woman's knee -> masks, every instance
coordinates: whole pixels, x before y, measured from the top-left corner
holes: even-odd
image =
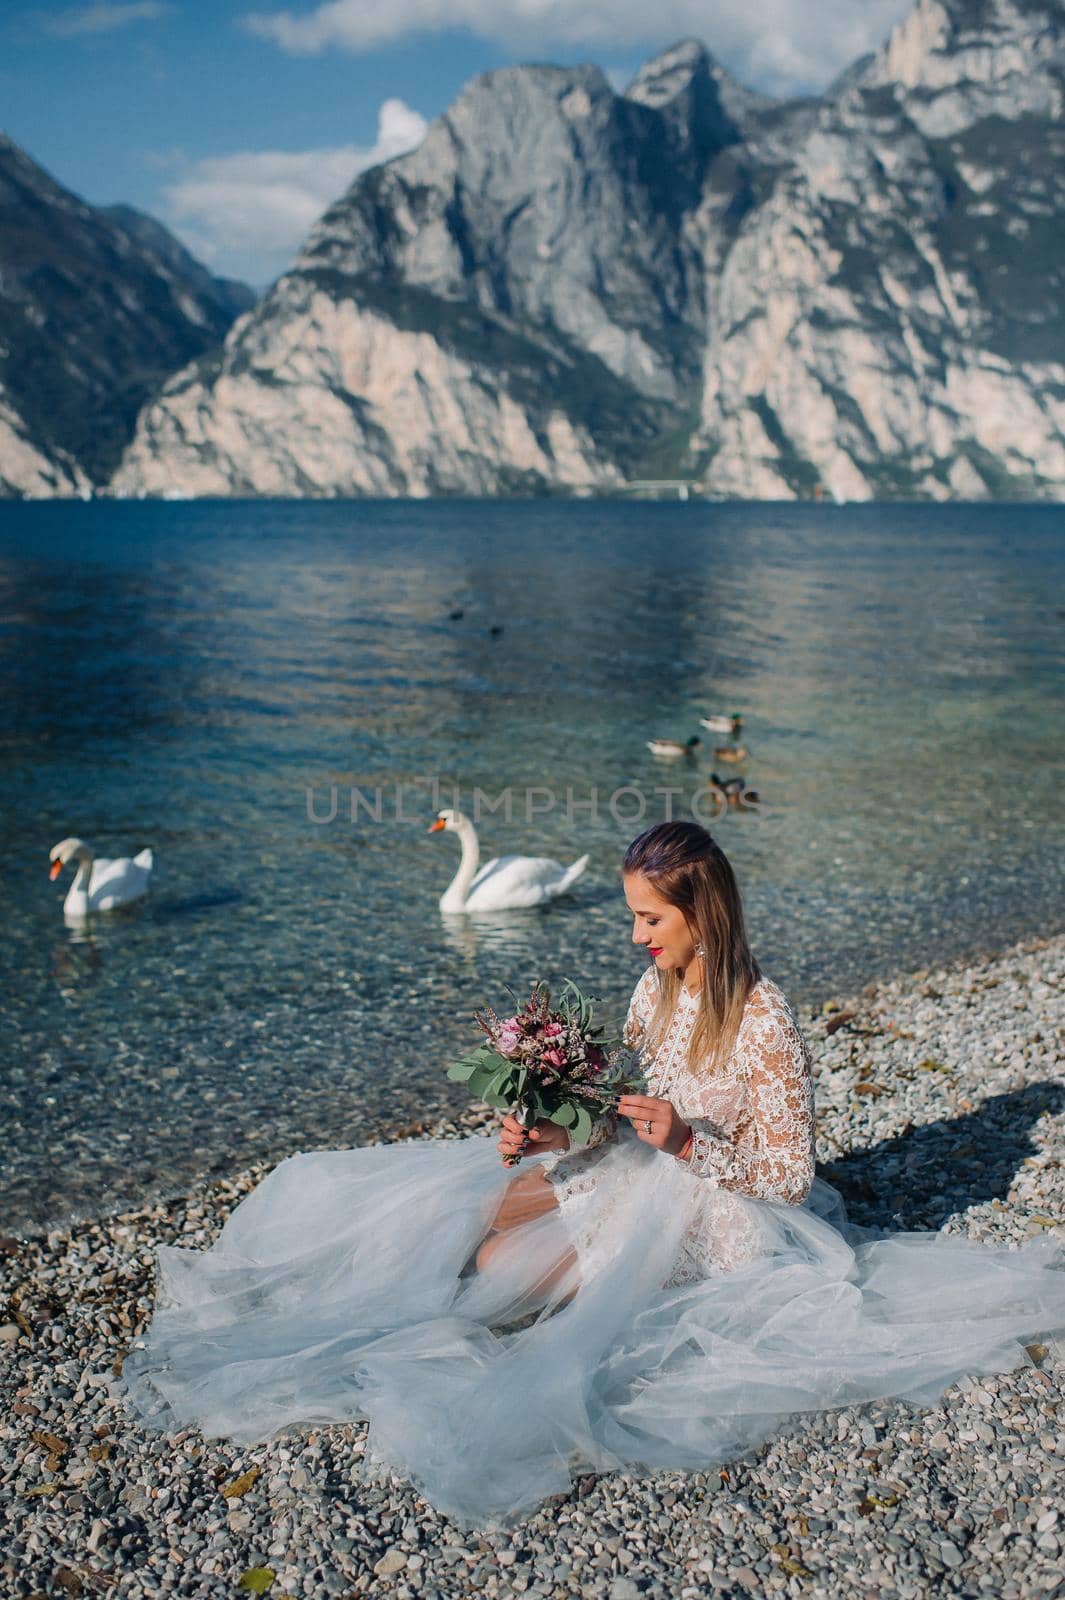
[[[577,1253],[571,1247],[566,1250],[562,1257],[537,1280],[535,1287],[541,1292],[549,1292],[561,1281],[573,1275],[578,1263]],[[496,1233],[485,1239],[476,1252],[475,1263],[478,1271],[484,1271],[498,1252],[507,1248],[511,1242],[503,1235]],[[560,1304],[567,1304],[576,1292],[578,1285],[575,1279],[569,1294]]]
[[[500,1242],[497,1234],[485,1239],[476,1252],[475,1263],[478,1271],[484,1271],[495,1254]]]
[[[511,1182],[492,1222],[493,1229],[502,1230],[514,1227],[543,1215],[557,1205],[553,1188],[542,1169],[537,1168],[520,1175]]]

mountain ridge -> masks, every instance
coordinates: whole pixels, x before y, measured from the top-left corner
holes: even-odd
[[[255,297],[244,286],[214,279],[158,221],[128,207],[93,207],[59,183],[4,134],[0,133],[0,495],[87,494],[110,479],[145,401],[171,372],[216,344]]]
[[[686,479],[714,495],[759,498],[1060,498],[1065,485],[1065,279],[1056,244],[1056,219],[1065,204],[1065,5],[1062,0],[919,0],[880,48],[856,61],[821,94],[777,100],[739,85],[697,39],[658,52],[619,93],[595,65],[502,67],[470,81],[413,151],[360,175],[319,219],[289,268],[214,349],[174,372],[144,407],[111,485],[117,495],[279,495],[613,493],[636,479]]]

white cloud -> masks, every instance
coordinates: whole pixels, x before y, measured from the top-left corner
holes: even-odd
[[[643,0],[419,0],[391,0],[387,6],[367,4],[365,0],[327,0],[300,14],[289,10],[250,13],[244,25],[293,54],[315,54],[334,47],[361,53],[415,34],[462,27],[515,51],[581,47],[607,52],[637,48],[651,52],[687,37],[699,38],[732,70],[754,85],[783,93],[822,86],[860,55],[877,47],[912,5],[912,0],[776,0],[752,6],[749,0],[663,0],[651,7]]]
[[[168,222],[190,248],[216,272],[246,278],[257,285],[269,281],[285,268],[315,221],[361,171],[409,150],[421,142],[428,127],[424,117],[400,100],[390,98],[380,107],[376,143],[371,147],[346,146],[297,152],[251,151],[200,159],[163,191]]]
[[[69,9],[43,19],[47,31],[59,37],[67,37],[112,31],[136,23],[158,20],[171,12],[175,8],[165,0],[118,0],[115,4],[99,0],[99,3]]]

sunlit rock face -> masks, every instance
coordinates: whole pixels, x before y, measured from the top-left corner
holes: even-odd
[[[700,45],[684,42],[651,61],[622,95],[594,68],[518,67],[472,82],[414,152],[361,176],[319,222],[290,270],[209,357],[180,371],[144,410],[113,485],[117,494],[480,494],[608,489],[633,479],[692,478],[722,496],[1059,496],[1065,483],[1065,345],[1056,221],[1065,183],[1062,119],[1065,13],[1058,0],[922,0],[878,54],[860,61],[820,97],[777,103],[737,85]]]
[[[127,207],[92,207],[61,186],[11,141],[0,134],[0,495],[33,497],[85,493],[108,481],[131,437],[138,410],[175,368],[219,344],[237,314],[255,298],[245,287],[215,279],[157,222]]]
[[[613,487],[640,466],[675,469],[697,413],[705,335],[705,265],[691,224],[700,206],[705,169],[713,154],[742,137],[720,96],[721,74],[700,46],[671,51],[667,87],[647,68],[628,97],[616,94],[598,68],[521,67],[491,73],[471,83],[414,152],[362,176],[321,219],[295,262],[251,316],[235,326],[215,367],[181,373],[146,413],[114,486],[119,493],[179,488],[199,492],[348,493],[483,493]]]
[[[712,486],[723,492],[787,496],[822,486],[840,496],[1059,496],[1065,484],[1065,292],[1056,237],[1065,188],[1065,138],[1060,115],[1065,48],[1065,14],[1060,6],[1008,4],[1003,0],[922,0],[877,56],[859,65],[797,123],[792,156],[733,244],[718,281],[708,346],[701,418],[693,446]]]
[[[39,499],[91,494],[91,483],[75,462],[58,450],[41,446],[33,437],[32,432],[0,387],[0,499],[11,498]]]
[[[546,483],[621,482],[620,470],[601,456],[587,428],[546,393],[522,394],[511,373],[494,370],[476,357],[472,342],[483,326],[471,318],[471,349],[449,348],[427,328],[399,327],[393,319],[319,284],[314,274],[300,273],[282,279],[271,296],[272,313],[236,330],[219,371],[192,368],[174,379],[144,418],[115,489],[156,495],[179,490],[194,495],[383,495],[482,494],[540,488]],[[510,351],[542,364],[543,352],[511,336]],[[484,326],[484,343],[491,343],[494,329]]]

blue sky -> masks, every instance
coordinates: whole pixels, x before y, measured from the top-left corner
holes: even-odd
[[[30,5],[8,0],[0,24],[0,127],[64,184],[94,203],[128,202],[161,218],[214,269],[262,285],[281,272],[318,212],[366,165],[410,147],[471,76],[490,68],[525,61],[598,62],[620,86],[650,55],[683,37],[698,37],[742,80],[779,94],[819,89],[856,56],[875,46],[910,8],[910,0],[662,0],[437,0],[294,0],[287,5],[199,0],[88,0]]]

